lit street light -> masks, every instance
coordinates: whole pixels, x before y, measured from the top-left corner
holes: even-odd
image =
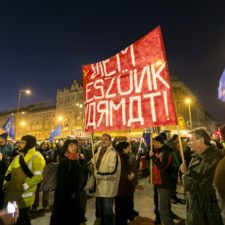
[[[17,135],[18,128],[19,116],[19,112],[20,108],[21,100],[22,93],[24,93],[28,95],[32,93],[31,92],[28,88],[27,90],[20,90],[19,93],[18,104],[17,109],[16,124],[16,133],[15,138]]]
[[[191,130],[192,128],[192,121],[191,108],[191,99],[187,98],[189,99],[185,99],[187,100],[185,101],[188,106],[189,118],[189,126]]]

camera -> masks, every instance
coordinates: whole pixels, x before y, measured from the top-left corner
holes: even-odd
[[[12,215],[14,217],[15,212],[16,214],[17,205],[15,201],[11,202],[8,202],[7,206],[6,210],[7,208],[7,213]]]

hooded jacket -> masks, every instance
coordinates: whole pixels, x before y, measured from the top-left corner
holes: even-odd
[[[5,181],[4,188],[5,198],[4,200],[6,204],[9,201],[16,201],[20,209],[21,208],[26,208],[32,206],[34,202],[36,188],[38,183],[43,179],[42,174],[43,170],[45,166],[45,161],[41,153],[37,152],[34,147],[30,149],[29,149],[24,157],[24,160],[27,165],[32,173],[34,175],[30,178],[24,173],[20,165],[19,160],[20,155],[16,156],[9,166],[6,172],[6,176],[11,175],[7,177],[10,177],[9,181]]]

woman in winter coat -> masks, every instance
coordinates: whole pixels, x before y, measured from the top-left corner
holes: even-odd
[[[132,180],[133,180],[135,175],[129,163],[129,159],[130,145],[129,143],[125,141],[121,141],[116,145],[116,149],[119,154],[121,162],[121,173],[120,177],[118,193],[115,200],[115,224],[118,225],[127,225],[128,220],[130,217],[130,213],[133,208],[132,198],[134,191],[135,186],[133,185]]]
[[[81,165],[80,159],[84,156],[77,153],[78,148],[78,144],[77,140],[72,140],[70,139],[65,141],[63,148],[65,158],[63,158],[60,162],[57,173],[57,186],[55,191],[54,202],[50,223],[50,225],[79,225],[81,221],[81,212],[79,192],[80,185],[79,183],[80,179]]]

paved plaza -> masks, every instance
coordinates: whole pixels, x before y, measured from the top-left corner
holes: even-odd
[[[148,179],[149,178],[139,179],[139,184],[136,190],[135,195],[135,210],[139,211],[140,214],[139,217],[136,217],[135,220],[130,223],[130,225],[149,225],[153,224],[152,222],[154,219],[154,210],[153,193],[153,189],[152,185],[149,184]],[[88,220],[85,225],[94,225],[95,219],[95,198],[91,198],[89,199],[88,200],[86,217],[87,215]],[[50,212],[42,215],[34,219],[32,219],[32,225],[49,225],[49,222],[51,213]],[[172,204],[172,211],[176,214],[183,218],[185,218],[185,205],[177,204]],[[180,193],[182,192],[182,188],[178,187],[178,196],[182,198],[184,198],[183,194],[179,194]],[[175,220],[176,224],[182,224],[184,223],[179,223]]]

